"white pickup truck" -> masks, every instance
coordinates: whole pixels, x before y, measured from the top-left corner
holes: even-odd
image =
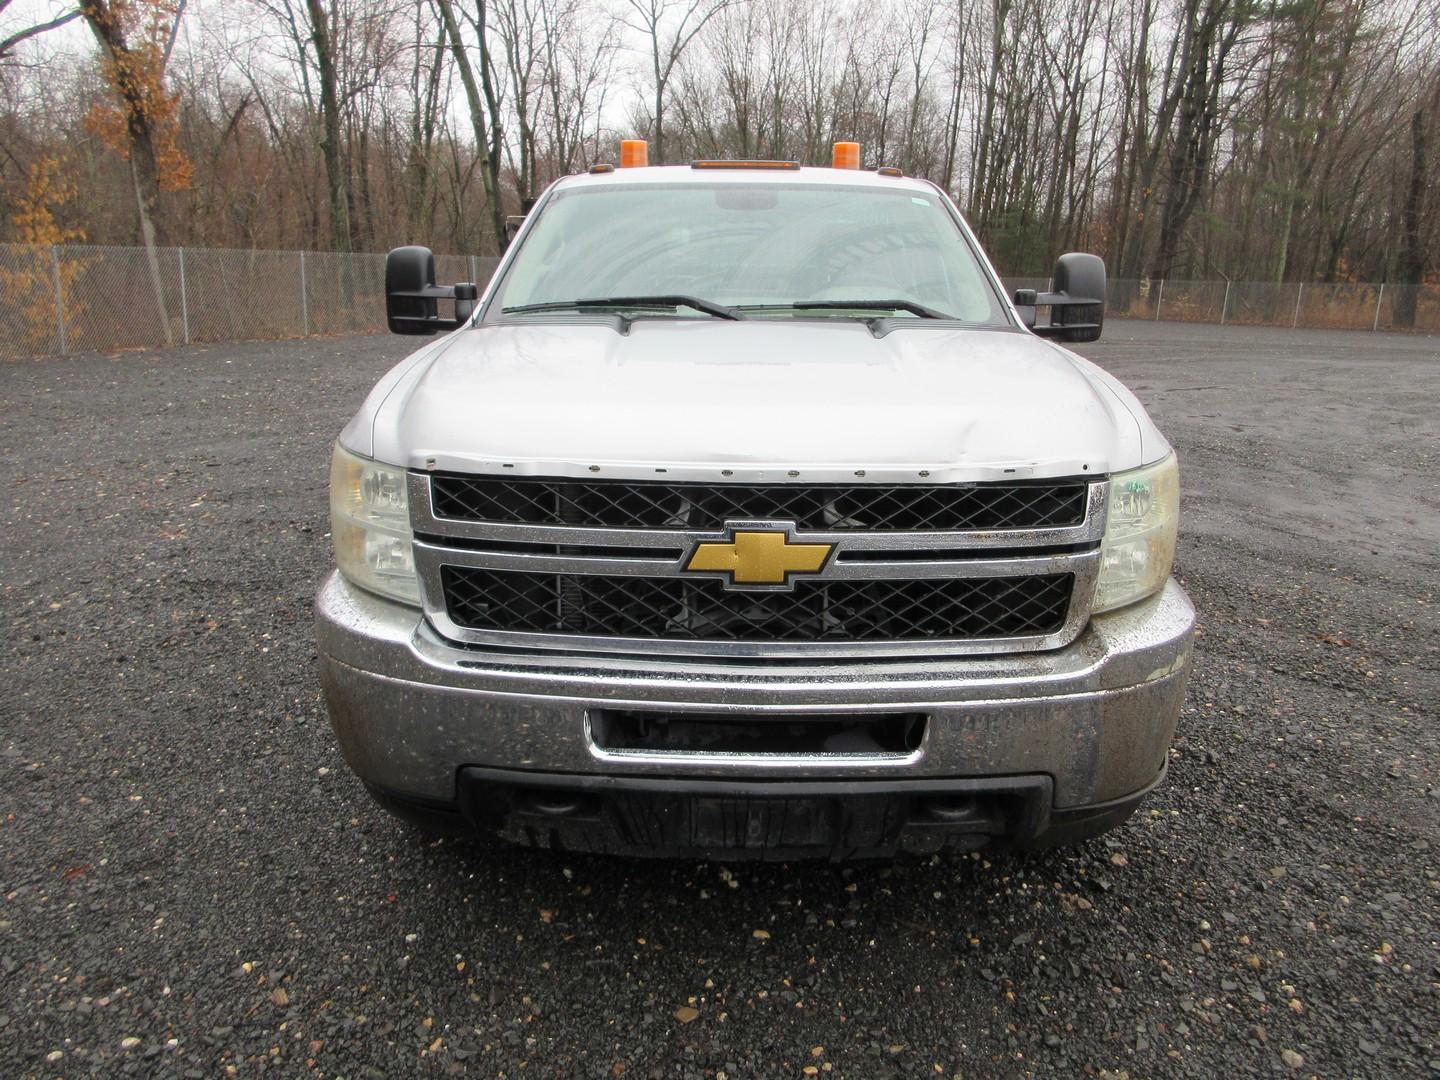
[[[387,313],[395,333],[448,331],[383,376],[335,445],[330,493],[337,564],[317,597],[320,668],[331,718],[346,760],[381,804],[405,817],[555,849],[726,858],[854,857],[1076,842],[1121,823],[1162,779],[1189,669],[1194,610],[1170,572],[1179,511],[1176,455],[1133,395],[1106,372],[1055,343],[1099,337],[1105,288],[1104,264],[1089,254],[1060,257],[1051,293],[1018,292],[1012,302],[955,206],[940,188],[892,169],[802,168],[791,162],[696,162],[685,167],[596,166],[552,184],[528,214],[489,284],[437,286],[429,250],[400,247],[387,258]]]

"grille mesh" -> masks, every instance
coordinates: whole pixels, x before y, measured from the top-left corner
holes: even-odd
[[[1085,481],[971,485],[722,485],[616,481],[578,481],[437,474],[431,478],[433,511],[437,517],[455,520],[526,524],[653,529],[719,529],[732,520],[783,520],[814,530],[933,531],[1022,529],[1075,526],[1084,520],[1087,489]]]
[[[967,640],[1052,634],[1064,625],[1072,587],[1072,574],[969,579],[843,582],[797,582],[794,592],[739,592],[724,589],[720,581],[519,572],[444,566],[440,573],[449,618],[466,629],[694,641],[749,641],[758,642]]]

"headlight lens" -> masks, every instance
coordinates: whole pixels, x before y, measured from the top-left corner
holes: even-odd
[[[1101,549],[1101,564],[1092,611],[1098,613],[1127,605],[1159,591],[1166,582],[1172,565],[1178,525],[1179,497],[1178,467],[1174,453],[1157,463],[1110,477],[1106,527]]]
[[[337,564],[343,575],[357,586],[418,607],[420,600],[413,556],[413,535],[410,524],[405,470],[349,454],[337,445],[332,456],[330,483],[331,524]]]

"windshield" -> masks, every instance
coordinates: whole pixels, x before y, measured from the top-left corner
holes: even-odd
[[[749,316],[856,317],[833,305],[817,310],[765,311],[810,301],[901,301],[966,322],[1005,325],[1005,318],[974,254],[939,195],[894,188],[785,183],[727,183],[625,184],[560,188],[548,199],[499,287],[490,312],[591,298],[685,295],[746,310]],[[914,312],[869,310],[862,314],[911,317]]]

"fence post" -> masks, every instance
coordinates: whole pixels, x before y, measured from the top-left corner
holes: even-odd
[[[181,246],[178,250],[179,266],[179,279],[181,295],[182,321],[182,328],[184,344],[190,345],[190,332],[188,318],[188,300],[185,255],[185,249]]]
[[[309,337],[308,297],[305,253],[302,249],[299,253],[300,271],[300,286],[302,305],[302,336]]]
[[[1297,291],[1297,299],[1292,320],[1292,328],[1298,327],[1298,318],[1300,311],[1303,297],[1304,283],[1303,281],[1299,283]]]
[[[469,272],[469,280],[478,285],[476,257],[472,254],[468,256]]]
[[[1226,315],[1228,307],[1228,299],[1230,294],[1232,282],[1227,277],[1224,296],[1222,303],[1222,308],[1220,321],[1220,325],[1225,325],[1226,321]]]
[[[1372,332],[1378,331],[1378,326],[1383,298],[1385,283],[1381,282],[1377,297],[1377,301],[1374,318],[1372,326]]]
[[[58,245],[51,244],[52,262],[52,274],[55,291],[55,299],[58,335],[61,355],[68,355],[67,339],[64,312],[62,280],[58,252]]]
[[[1162,278],[1159,283],[1157,299],[1157,307],[1155,320],[1160,322],[1161,316],[1161,310],[1163,303],[1164,279]]]

